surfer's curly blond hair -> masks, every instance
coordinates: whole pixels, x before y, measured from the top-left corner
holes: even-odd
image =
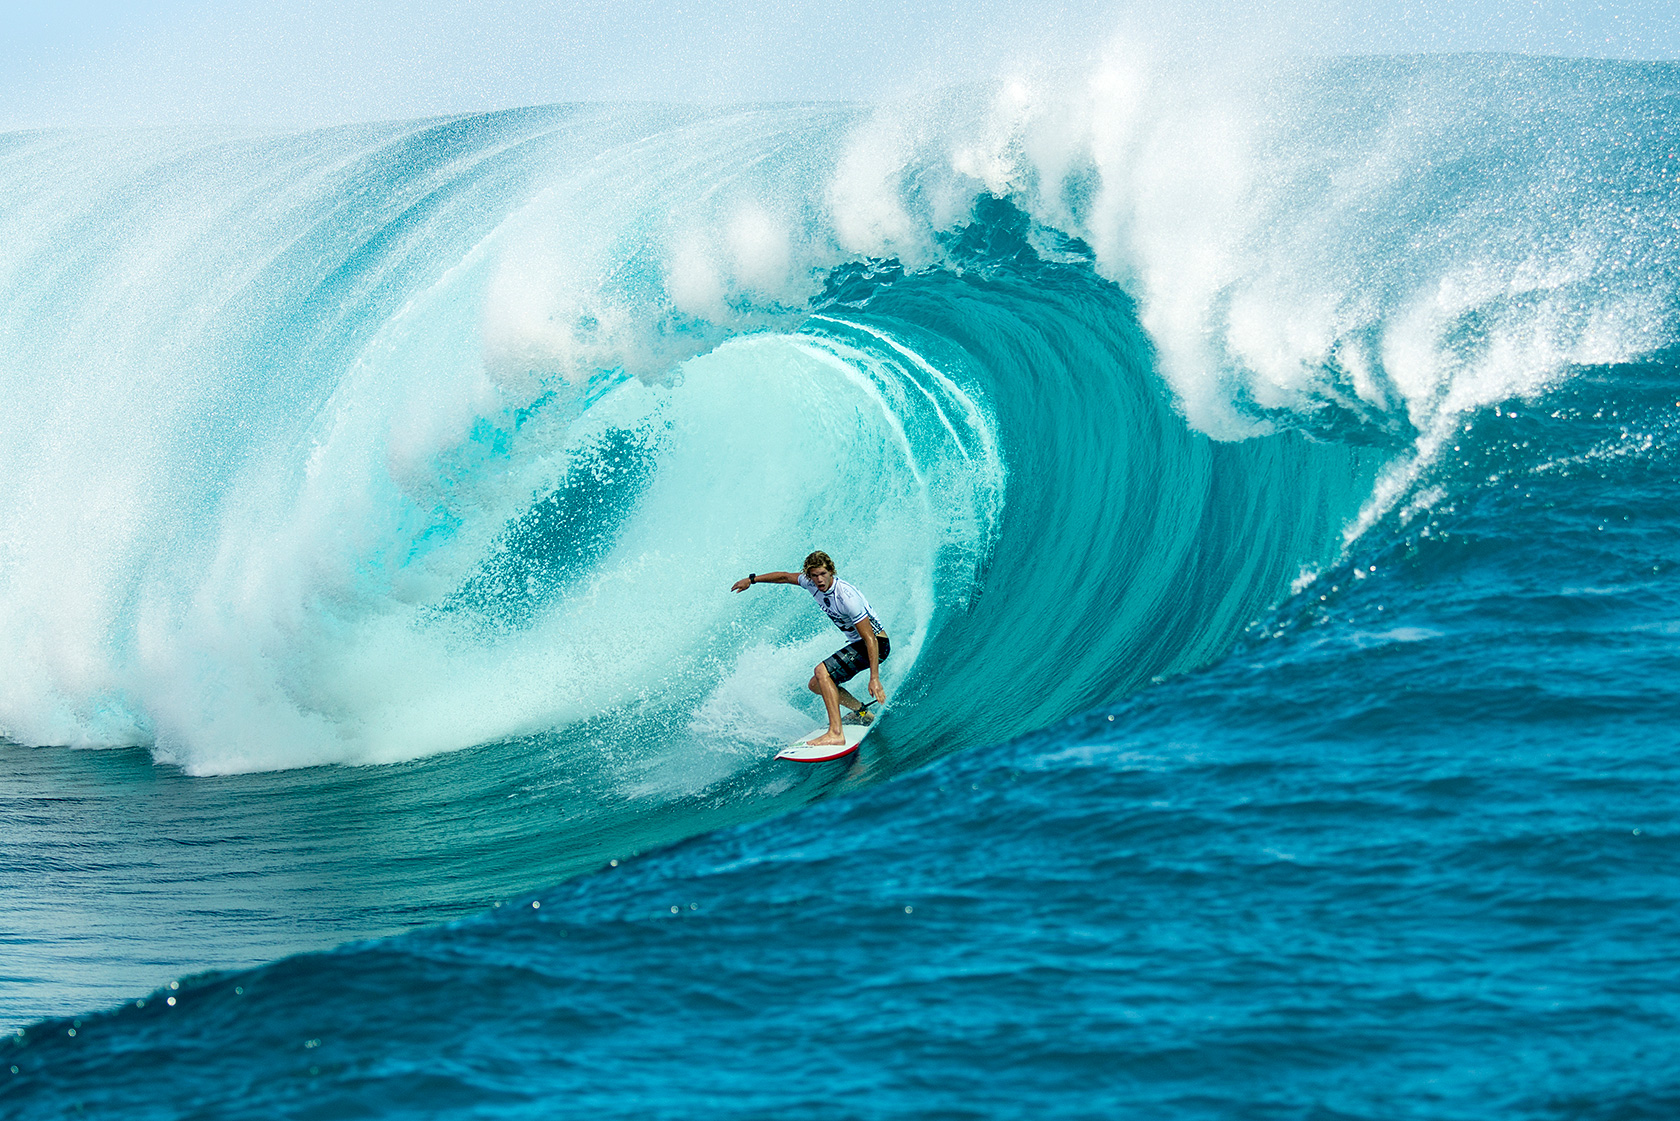
[[[826,552],[819,550],[810,553],[803,562],[803,573],[809,575],[820,569],[825,568],[832,573],[837,573],[837,569],[832,559]]]

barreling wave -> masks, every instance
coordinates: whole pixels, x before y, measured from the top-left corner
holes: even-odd
[[[197,774],[393,761],[494,742],[558,735],[568,767],[669,760],[688,790],[735,772],[811,719],[803,678],[835,641],[797,596],[723,594],[734,577],[826,547],[869,594],[896,642],[886,675],[895,715],[878,737],[902,762],[1026,730],[1205,661],[1391,500],[1464,408],[1545,387],[1577,363],[1621,361],[1673,340],[1676,237],[1667,68],[1490,60],[1343,62],[1215,87],[1115,63],[1082,84],[955,91],[922,106],[562,107],[259,139],[28,134],[0,138],[0,379],[10,403],[0,447],[0,730],[19,743],[140,744]]]

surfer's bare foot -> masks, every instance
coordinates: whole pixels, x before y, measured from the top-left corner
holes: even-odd
[[[874,714],[866,710],[857,710],[849,712],[842,717],[842,724],[847,724],[863,726],[868,726],[873,722]]]
[[[811,746],[835,746],[842,745],[846,742],[843,733],[827,732],[806,742]]]

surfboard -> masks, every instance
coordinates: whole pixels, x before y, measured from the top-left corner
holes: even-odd
[[[844,745],[810,746],[807,741],[827,733],[826,724],[809,732],[777,754],[777,759],[805,762],[820,762],[841,758],[856,751],[860,742],[874,725],[843,724],[842,729],[846,741]]]

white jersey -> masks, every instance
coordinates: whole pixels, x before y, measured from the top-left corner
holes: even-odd
[[[821,608],[852,643],[862,640],[855,624],[868,617],[876,636],[884,636],[884,629],[861,592],[848,582],[835,577],[828,592],[821,591],[810,577],[802,573],[798,577],[798,585],[811,593]]]

